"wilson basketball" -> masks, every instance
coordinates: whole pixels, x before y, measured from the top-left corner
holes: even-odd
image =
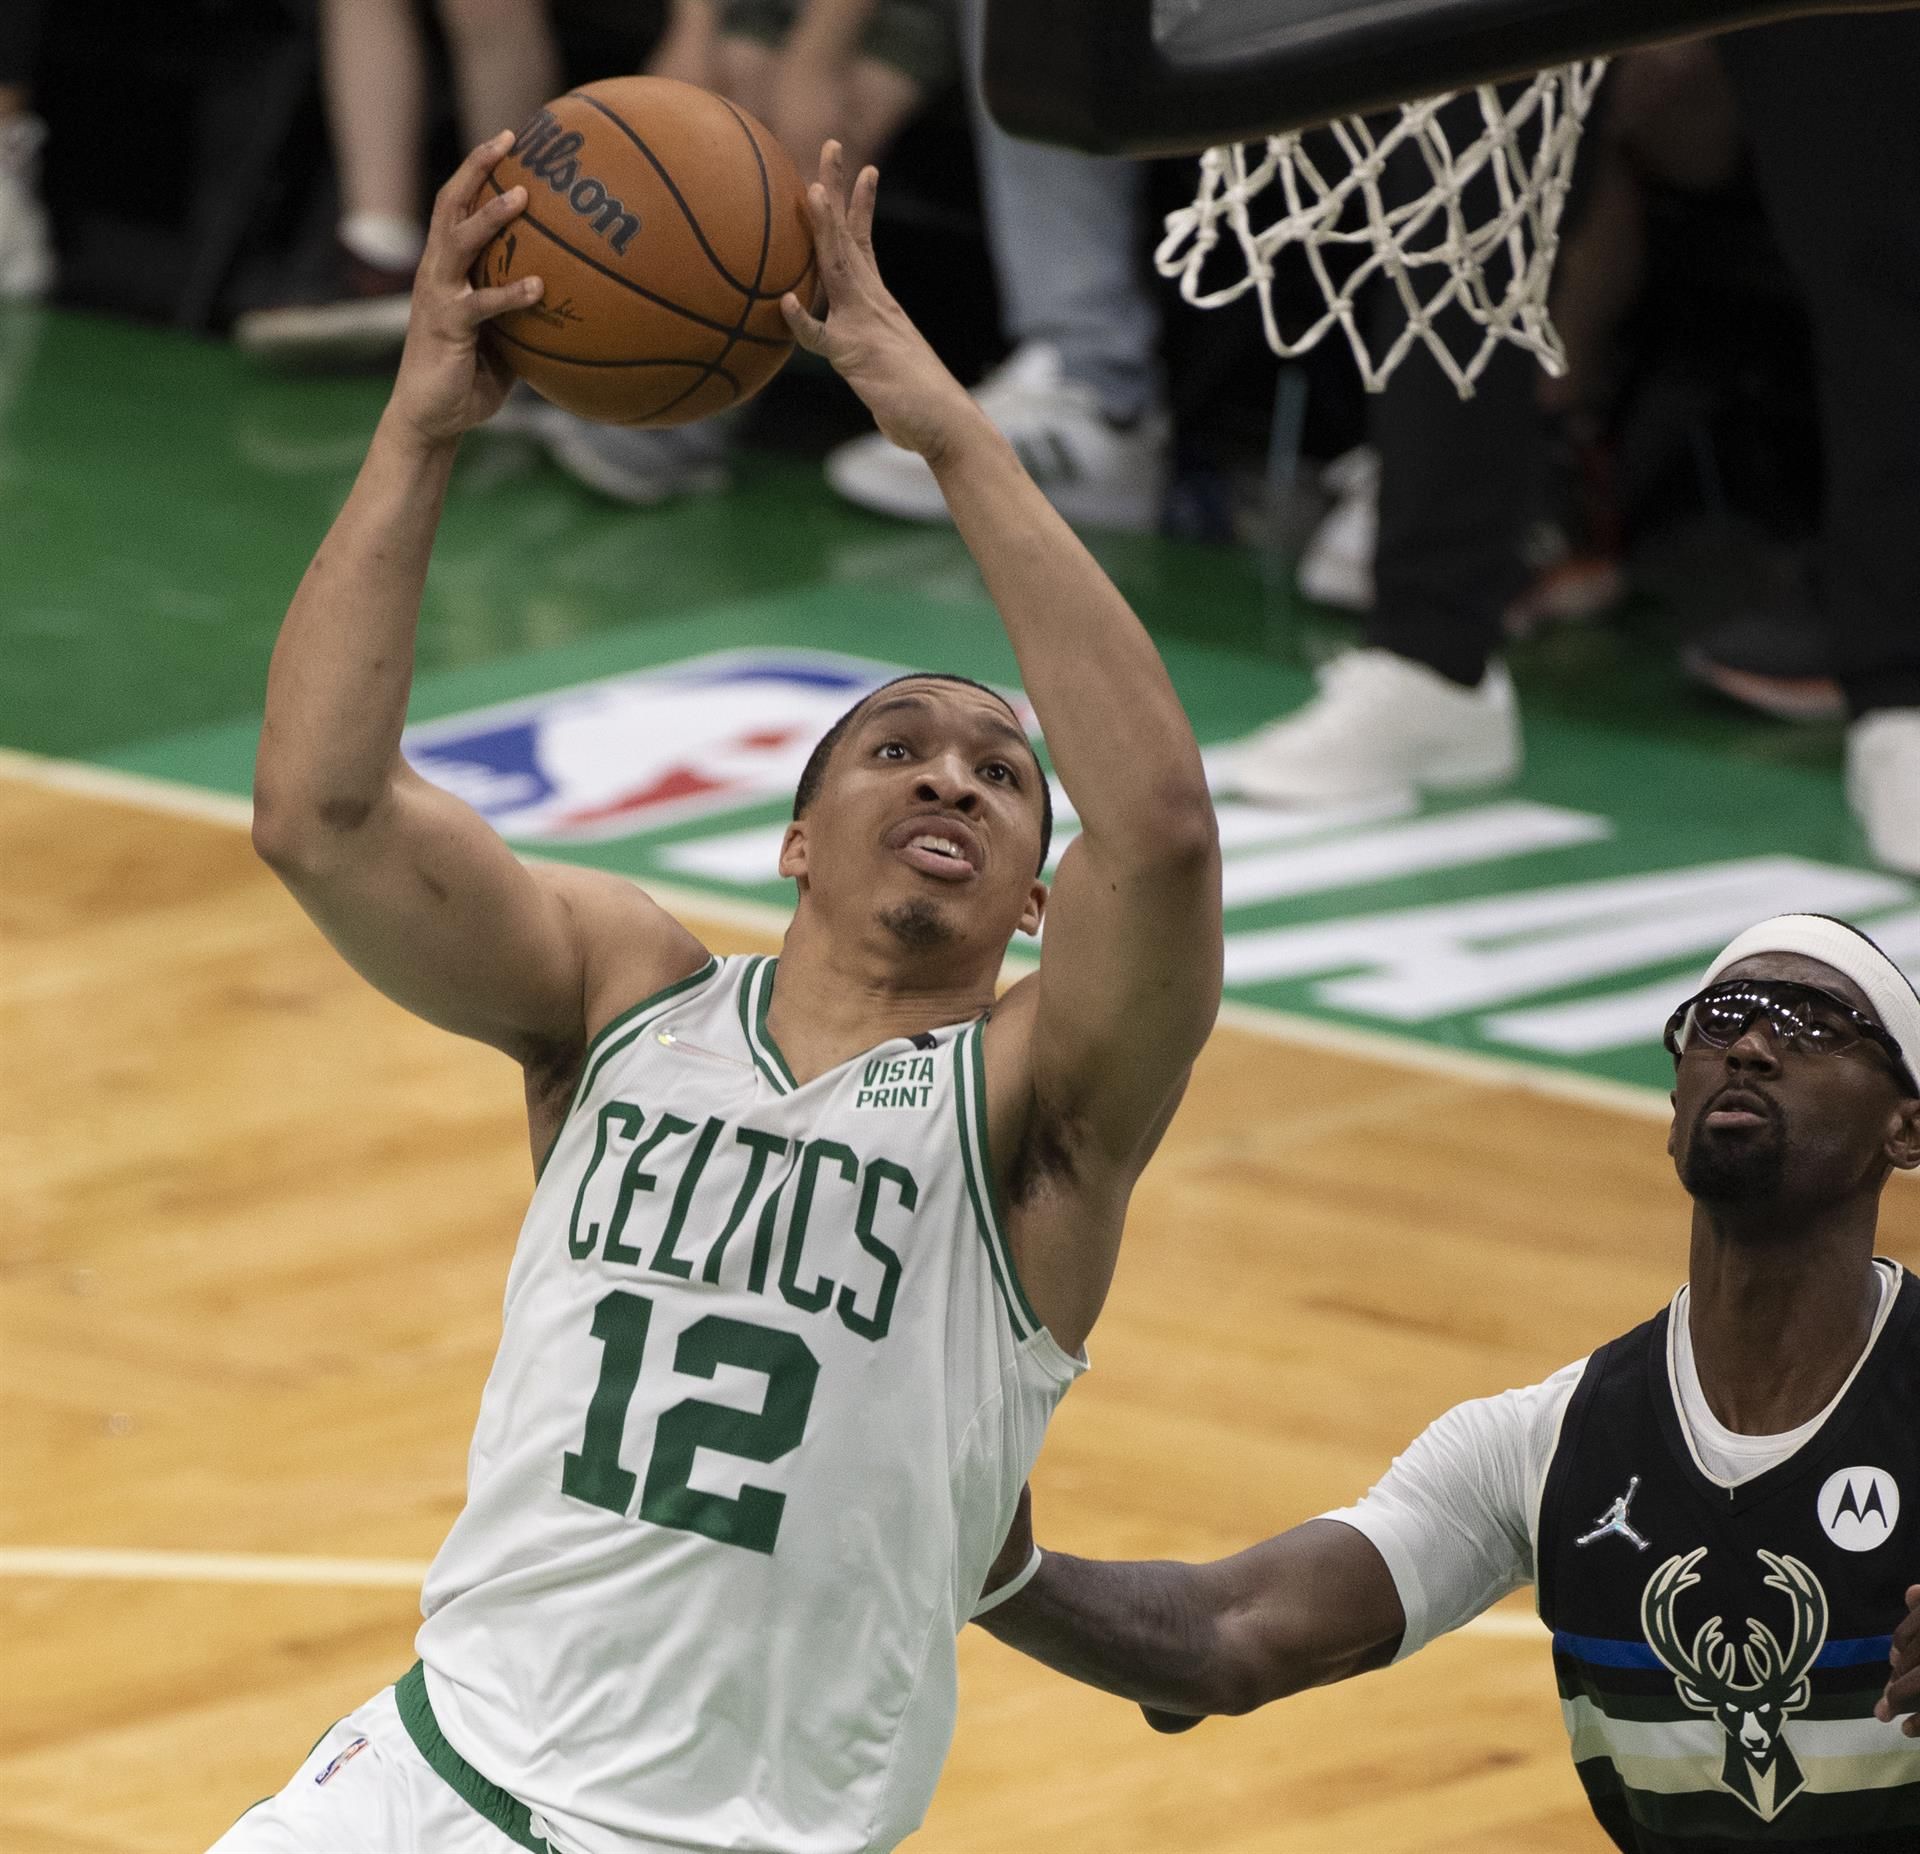
[[[527,124],[486,182],[495,193],[525,185],[529,204],[482,252],[474,268],[475,285],[496,286],[530,274],[544,279],[543,302],[489,324],[499,354],[547,400],[591,419],[624,424],[681,424],[741,403],[766,384],[791,353],[792,342],[778,304],[789,289],[811,305],[816,277],[803,184],[779,142],[744,110],[697,87],[662,78],[626,77],[591,83],[546,104]]]

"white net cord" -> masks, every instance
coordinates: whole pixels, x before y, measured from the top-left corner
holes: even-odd
[[[1551,375],[1565,372],[1565,355],[1547,312],[1547,292],[1578,141],[1606,62],[1593,60],[1541,72],[1517,93],[1479,86],[1480,133],[1456,150],[1440,117],[1447,95],[1403,104],[1392,119],[1347,117],[1320,129],[1270,137],[1262,155],[1257,144],[1211,148],[1201,158],[1200,187],[1194,204],[1169,214],[1155,260],[1161,275],[1178,278],[1184,299],[1201,308],[1217,307],[1257,290],[1268,343],[1280,356],[1300,356],[1338,325],[1351,346],[1368,390],[1377,392],[1416,343],[1424,343],[1465,398],[1502,340],[1532,352]],[[1301,247],[1327,308],[1309,327],[1290,338],[1279,327],[1272,295],[1275,256],[1292,244]],[[1357,319],[1355,303],[1376,280],[1399,292],[1407,323],[1383,354],[1373,355]],[[1418,198],[1389,206],[1381,189],[1386,164],[1404,149],[1418,151],[1431,182]],[[1473,353],[1456,355],[1434,322],[1457,304],[1481,331]],[[1237,239],[1244,268],[1218,288],[1203,283],[1203,271],[1226,232]],[[1484,176],[1498,209],[1480,224],[1468,223],[1462,191]],[[1253,207],[1263,198],[1278,216],[1256,227]],[[1501,282],[1491,285],[1487,272],[1497,262]]]

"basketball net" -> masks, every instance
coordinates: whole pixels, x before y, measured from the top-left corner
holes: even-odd
[[[1268,344],[1284,358],[1304,354],[1336,326],[1345,333],[1369,391],[1378,391],[1417,342],[1425,345],[1466,398],[1501,340],[1531,351],[1551,375],[1565,372],[1565,355],[1545,302],[1579,138],[1606,61],[1598,59],[1542,71],[1517,93],[1478,86],[1480,130],[1464,147],[1454,147],[1440,117],[1450,95],[1401,104],[1393,118],[1347,116],[1319,129],[1272,136],[1266,143],[1215,147],[1203,154],[1196,202],[1169,214],[1155,260],[1161,275],[1179,279],[1183,299],[1200,308],[1215,308],[1257,291]],[[1297,336],[1281,332],[1272,297],[1275,257],[1289,245],[1302,248],[1327,310]],[[1373,355],[1356,317],[1355,302],[1376,279],[1399,294],[1408,320],[1384,353]],[[1417,151],[1431,182],[1419,198],[1389,206],[1382,197],[1383,170],[1403,149]],[[1456,354],[1434,323],[1453,304],[1481,331],[1472,353]],[[1202,282],[1208,260],[1228,233],[1239,242],[1241,272],[1217,288]],[[1498,211],[1470,225],[1462,203],[1463,189],[1484,176]],[[1276,210],[1269,224],[1255,226],[1255,210]],[[1490,286],[1487,271],[1497,258],[1502,283]]]

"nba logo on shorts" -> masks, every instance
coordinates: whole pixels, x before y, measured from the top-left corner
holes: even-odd
[[[362,1736],[355,1739],[331,1760],[314,1778],[316,1786],[324,1786],[346,1764],[367,1747],[370,1741],[367,1737]]]
[[[813,745],[842,712],[870,690],[903,671],[899,666],[826,652],[742,648],[570,687],[411,728],[402,742],[405,755],[421,774],[471,803],[503,836],[522,841],[564,843],[616,839],[790,795]]]

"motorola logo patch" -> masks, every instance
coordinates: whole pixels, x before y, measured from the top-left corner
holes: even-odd
[[[1899,1488],[1889,1473],[1876,1467],[1858,1466],[1838,1470],[1825,1481],[1817,1500],[1817,1514],[1828,1539],[1844,1550],[1855,1552],[1871,1551],[1889,1539],[1900,1512]]]

